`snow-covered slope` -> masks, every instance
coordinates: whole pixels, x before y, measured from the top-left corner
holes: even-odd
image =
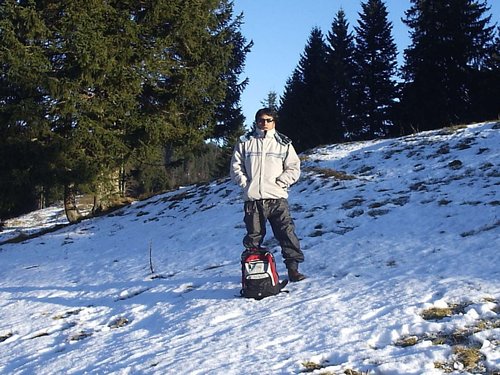
[[[258,301],[237,298],[241,281],[239,260],[244,232],[241,198],[237,187],[226,180],[185,188],[136,203],[105,217],[90,219],[20,243],[5,243],[20,232],[31,233],[42,225],[61,223],[61,209],[48,209],[7,222],[0,238],[0,374],[294,374],[304,372],[328,374],[389,374],[500,373],[500,241],[499,237],[500,143],[500,123],[482,123],[459,128],[428,132],[402,138],[322,147],[303,155],[303,178],[291,189],[289,201],[306,258],[301,269],[309,279],[287,286],[288,293]],[[276,252],[279,273],[286,275],[279,248],[270,231],[265,244]],[[476,354],[476,362],[464,354]]]

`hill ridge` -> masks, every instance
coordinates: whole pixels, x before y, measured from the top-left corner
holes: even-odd
[[[227,179],[183,188],[140,201],[105,216],[86,220],[20,243],[0,244],[0,374],[100,373],[189,374],[289,374],[302,372],[392,374],[494,373],[500,371],[499,345],[500,341],[500,240],[498,235],[499,147],[499,122],[490,122],[417,134],[401,138],[322,146],[301,155],[304,174],[290,192],[290,204],[306,259],[302,267],[309,279],[287,286],[291,293],[258,301],[236,298],[240,285],[239,255],[244,231],[241,192]],[[278,245],[269,232],[265,244],[276,254],[279,272],[285,274]],[[36,230],[35,213],[16,222],[18,230]],[[475,354],[475,362],[463,354],[466,349]],[[0,240],[10,235],[8,225]],[[60,212],[45,213],[60,219]]]

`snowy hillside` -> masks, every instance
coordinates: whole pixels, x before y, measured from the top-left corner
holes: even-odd
[[[42,221],[49,226],[63,222],[60,208],[49,209],[7,222],[0,236],[0,374],[352,374],[500,374],[500,164],[500,123],[486,123],[419,134],[402,138],[324,147],[303,155],[302,179],[291,189],[289,201],[306,258],[301,269],[309,279],[286,286],[289,292],[259,301],[239,299],[241,241],[244,234],[242,203],[237,187],[226,180],[180,190],[135,203],[108,216],[90,219],[23,242],[7,243],[9,239],[36,231]],[[276,241],[269,234],[265,244],[275,252],[281,276],[286,275]]]

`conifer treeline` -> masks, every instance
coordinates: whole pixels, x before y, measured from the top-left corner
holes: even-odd
[[[297,67],[288,80],[280,104],[280,129],[292,138],[299,152],[323,144],[369,139],[390,135],[398,135],[456,124],[495,119],[500,114],[500,31],[493,26],[486,1],[455,0],[411,0],[412,5],[405,13],[403,21],[410,29],[411,44],[404,52],[404,65],[397,70],[397,50],[392,35],[392,25],[388,20],[388,13],[384,0],[368,0],[363,2],[357,25],[352,33],[342,9],[338,11],[325,38],[320,28],[313,28]]]
[[[223,151],[206,143],[206,139],[218,139],[220,144],[232,143],[236,135],[242,131],[243,121],[239,100],[247,81],[238,81],[250,45],[240,33],[241,15],[234,18],[232,4],[229,0],[88,1],[72,0],[7,0],[0,3],[0,218],[30,210],[64,196],[68,214],[74,210],[75,192],[89,192],[98,198],[110,192],[133,194],[149,193],[214,176]],[[97,198],[95,208],[102,204]]]
[[[96,196],[95,209],[100,206],[99,197],[115,191],[125,195],[148,194],[226,174],[228,156],[237,137],[243,130],[243,117],[239,101],[247,82],[239,80],[250,45],[240,32],[242,15],[234,17],[231,0],[86,1],[74,0],[6,0],[0,3],[0,219],[42,206],[64,196],[69,215],[74,207],[74,192],[88,192]],[[500,31],[491,25],[486,1],[456,0],[413,0],[404,20],[411,32],[411,44],[404,52],[404,64],[398,72],[396,65],[397,52],[383,0],[364,1],[357,25],[352,33],[342,9],[337,13],[325,38],[320,29],[313,29],[300,61],[287,83],[279,105],[280,129],[293,139],[299,152],[320,144],[379,137],[435,128],[451,124],[496,118],[500,110]],[[276,93],[269,93],[268,102],[276,104]],[[218,140],[217,144],[206,144],[209,139]]]

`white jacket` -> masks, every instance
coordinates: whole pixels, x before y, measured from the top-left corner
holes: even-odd
[[[288,197],[288,187],[297,181],[300,175],[300,161],[295,150],[292,145],[290,139],[273,129],[265,132],[257,128],[253,133],[241,137],[235,148],[232,156],[230,173],[233,181],[243,189],[245,201],[249,201],[264,199],[279,199]]]

